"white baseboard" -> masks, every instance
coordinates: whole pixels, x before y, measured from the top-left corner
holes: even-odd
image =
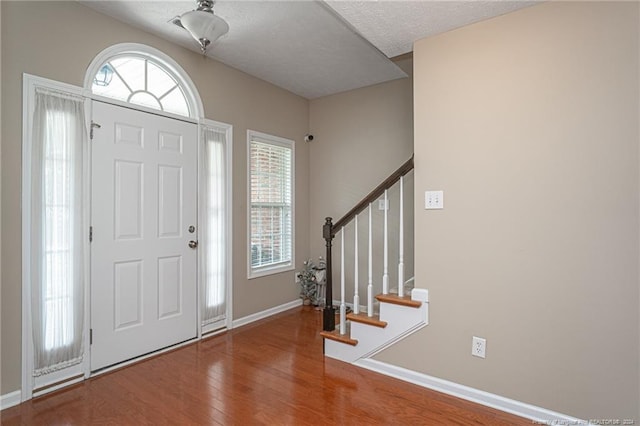
[[[11,392],[7,394],[0,396],[0,410],[2,410],[21,404],[21,390],[16,390],[18,391]]]
[[[582,425],[589,425],[588,421],[579,419],[539,407],[459,384],[379,361],[368,358],[355,361],[354,365],[440,392],[496,409],[532,420],[541,424],[557,425],[561,424]]]
[[[237,328],[268,317],[287,310],[297,307],[302,305],[302,299],[296,299],[296,300],[271,308],[237,319],[232,322],[232,328]]]

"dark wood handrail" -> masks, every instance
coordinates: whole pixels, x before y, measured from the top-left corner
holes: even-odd
[[[333,225],[331,217],[327,217],[323,226],[323,237],[326,243],[326,276],[325,299],[325,306],[323,310],[323,331],[333,331],[335,328],[335,307],[333,306],[332,287],[332,241],[336,233],[341,227],[350,222],[353,218],[384,193],[389,188],[414,168],[414,159],[413,156],[386,179],[345,215]]]
[[[408,160],[379,185],[354,207],[340,219],[332,225],[332,232],[334,233],[355,218],[355,216],[365,209],[371,203],[381,196],[385,190],[389,188],[397,182],[403,176],[410,172],[414,167],[414,157],[413,156]]]

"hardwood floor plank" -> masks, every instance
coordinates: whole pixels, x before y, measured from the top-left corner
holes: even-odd
[[[322,356],[321,312],[303,306],[272,317],[91,379],[74,386],[2,411],[2,425],[294,425],[531,425],[528,420],[430,390]]]

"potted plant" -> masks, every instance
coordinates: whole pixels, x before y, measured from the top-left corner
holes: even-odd
[[[318,298],[318,284],[316,274],[317,269],[312,260],[310,259],[303,263],[304,267],[302,271],[296,273],[296,281],[300,286],[300,296],[303,300],[303,305],[317,304]]]

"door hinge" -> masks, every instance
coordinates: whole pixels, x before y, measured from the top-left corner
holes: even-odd
[[[93,240],[93,228],[91,225],[89,228],[89,241],[92,242]]]
[[[94,134],[94,130],[95,128],[100,129],[101,127],[102,126],[97,123],[96,123],[93,121],[91,121],[90,132],[90,139],[93,140]]]
[[[93,343],[93,331],[94,330],[90,329],[89,341],[90,345]]]

